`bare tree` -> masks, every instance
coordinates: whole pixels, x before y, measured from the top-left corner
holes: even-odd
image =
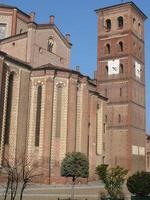
[[[20,196],[20,200],[22,200],[24,191],[27,186],[31,184],[36,177],[42,176],[42,174],[36,173],[35,172],[35,168],[32,164],[31,166],[31,163],[26,160],[28,159],[23,159],[22,161],[21,170],[20,177],[21,187]]]
[[[15,200],[17,192],[18,192],[18,187],[20,190],[20,200],[24,199],[23,198],[23,194],[26,187],[32,183],[35,178],[40,176],[43,174],[36,173],[35,166],[34,168],[33,164],[26,159],[25,154],[22,155],[24,156],[20,156],[20,158],[15,161],[17,162],[13,163],[13,164],[8,161],[8,159],[4,159],[3,170],[6,175],[7,179],[6,184],[4,195],[4,199],[2,200],[6,200],[8,196],[9,191],[10,193],[10,200]]]
[[[10,164],[8,160],[6,159],[4,159],[4,162],[3,169],[7,176],[6,189],[5,188],[4,200],[6,200],[8,195],[9,189],[10,191],[10,198],[11,200],[15,200],[15,199],[17,192],[19,182],[19,178],[18,169],[16,165],[14,164]]]

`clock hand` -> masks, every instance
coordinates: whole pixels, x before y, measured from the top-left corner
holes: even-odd
[[[114,68],[115,72],[117,70],[116,67],[112,67],[113,70]]]

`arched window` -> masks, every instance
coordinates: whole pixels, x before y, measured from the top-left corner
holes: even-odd
[[[123,64],[120,64],[120,73],[124,73],[124,68]]]
[[[40,138],[40,130],[41,116],[41,109],[42,95],[42,87],[43,86],[39,85],[37,91],[37,104],[36,108],[37,106],[36,113],[36,121],[35,136],[35,146],[39,146]]]
[[[105,54],[110,54],[110,44],[106,44],[105,49]]]
[[[138,28],[140,29],[141,28],[141,24],[139,22],[138,24]]]
[[[119,17],[118,18],[118,26],[119,28],[123,28],[124,22],[123,17],[121,16]]]
[[[108,19],[106,21],[106,27],[107,31],[110,31],[111,29],[111,21],[112,20]]]
[[[61,120],[62,108],[61,110],[62,106],[62,91],[63,87],[62,89],[62,84],[58,84],[57,87],[57,100],[56,115],[56,137],[60,137],[61,131]]]
[[[140,35],[141,33],[141,25],[142,24],[138,23],[138,29]]]
[[[121,40],[118,45],[118,50],[119,52],[123,52],[123,42]]]
[[[54,42],[53,37],[51,35],[48,39],[48,48],[47,48],[49,52],[53,52]]]
[[[105,73],[107,77],[108,74],[108,66],[105,66]]]
[[[12,107],[13,91],[13,87],[14,77],[14,73],[12,73],[9,75],[8,86],[8,91],[7,100],[6,115],[5,129],[5,133],[4,142],[5,144],[9,144],[10,129],[11,121],[11,115]]]
[[[135,24],[136,20],[137,19],[133,18],[133,26]]]

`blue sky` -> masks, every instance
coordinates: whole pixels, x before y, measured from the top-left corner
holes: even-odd
[[[97,17],[94,10],[101,7],[108,6],[116,4],[121,3],[121,0],[41,0],[24,0],[26,1],[20,0],[0,0],[1,4],[2,3],[8,4],[16,6],[25,12],[29,13],[32,11],[36,11],[36,21],[39,23],[45,23],[49,22],[49,15],[55,15],[55,23],[60,29],[63,34],[70,33],[71,35],[71,41],[73,45],[72,49],[71,58],[71,67],[75,68],[78,64],[82,73],[92,76],[96,68],[97,48]],[[146,71],[146,94],[147,116],[147,132],[150,133],[150,104],[147,102],[150,102],[150,83],[149,79],[150,75],[150,20],[148,19],[145,24],[145,57],[146,65],[145,63]],[[133,2],[137,4],[142,11],[150,18],[150,0],[134,0]]]

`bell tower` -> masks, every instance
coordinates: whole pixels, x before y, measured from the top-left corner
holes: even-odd
[[[132,172],[139,170],[145,170],[145,76],[144,53],[144,22],[147,18],[143,12],[132,2],[128,2],[95,10],[98,17],[98,49],[96,78],[98,83],[98,91],[108,98],[108,103],[105,109],[104,122],[104,128],[106,128],[105,135],[105,163],[106,163],[112,166],[119,165],[130,170]]]

